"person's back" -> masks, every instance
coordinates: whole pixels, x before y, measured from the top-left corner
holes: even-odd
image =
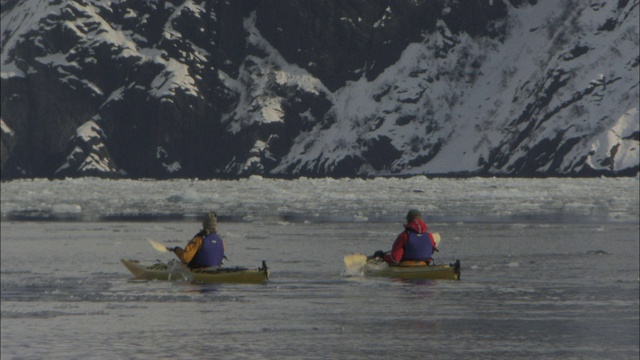
[[[216,230],[217,224],[217,217],[216,213],[212,211],[206,215],[203,221],[203,228],[198,234],[197,233],[187,245],[184,250],[179,247],[174,248],[173,251],[179,259],[191,269],[221,266],[225,257],[224,250],[224,242],[218,235]]]
[[[431,257],[433,251],[433,247],[432,242],[430,238],[430,234],[425,232],[423,233],[419,233],[411,231],[407,231],[408,233],[408,240],[404,246],[404,251],[402,256],[401,261],[410,260],[417,260],[428,261]]]
[[[195,236],[200,236],[202,239],[202,244],[199,249],[188,263],[188,267],[193,269],[197,268],[221,266],[224,258],[224,249],[223,240],[215,232],[207,235],[201,233]]]
[[[408,212],[406,218],[405,231],[400,234],[394,242],[390,253],[385,254],[384,260],[391,264],[398,264],[406,260],[420,260],[429,263],[432,261],[431,257],[436,245],[432,236],[427,232],[428,228],[422,219],[421,213],[417,210],[413,209]]]

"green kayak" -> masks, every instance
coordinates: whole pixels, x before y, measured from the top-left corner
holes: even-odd
[[[143,279],[170,280],[181,280],[197,282],[216,283],[262,283],[267,281],[269,276],[268,268],[263,260],[262,267],[255,269],[251,269],[240,267],[231,267],[209,268],[193,271],[188,268],[177,261],[173,260],[167,263],[159,262],[154,263],[150,262],[146,263],[130,259],[121,259],[121,261],[136,278]]]

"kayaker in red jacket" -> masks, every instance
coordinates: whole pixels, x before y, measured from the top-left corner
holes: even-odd
[[[420,260],[428,263],[432,263],[432,253],[436,248],[436,244],[431,234],[427,232],[428,228],[422,219],[421,213],[418,210],[412,209],[407,214],[406,218],[405,231],[399,234],[394,242],[390,253],[385,253],[383,258],[388,263],[393,264],[397,264],[405,260]]]

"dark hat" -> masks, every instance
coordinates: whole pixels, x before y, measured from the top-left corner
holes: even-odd
[[[415,209],[410,209],[412,210],[409,210],[406,216],[406,220],[409,221],[411,221],[417,218],[421,218],[421,212]]]
[[[215,229],[217,225],[217,215],[214,211],[210,211],[204,218],[203,223],[203,228],[206,230],[215,230]]]

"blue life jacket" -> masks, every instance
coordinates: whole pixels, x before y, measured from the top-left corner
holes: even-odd
[[[224,248],[222,239],[215,233],[211,233],[203,239],[202,245],[190,262],[188,264],[188,268],[213,267],[222,265],[222,261],[224,256]]]
[[[409,240],[404,247],[404,251],[403,256],[401,260],[426,260],[432,258],[433,248],[429,234],[425,232],[426,233],[419,234],[412,231],[408,231]]]

